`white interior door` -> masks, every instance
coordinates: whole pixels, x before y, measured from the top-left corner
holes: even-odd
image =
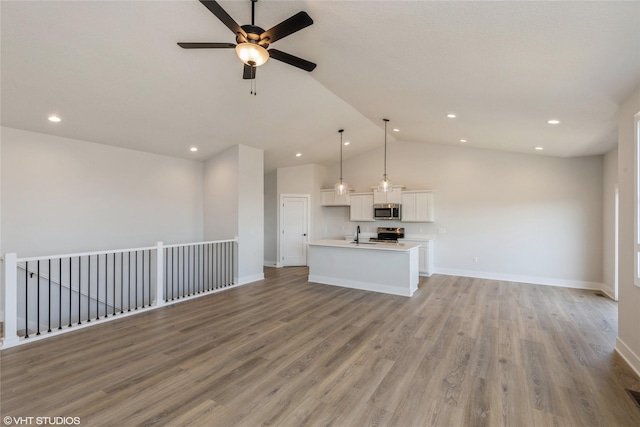
[[[281,211],[280,256],[280,262],[282,266],[307,266],[307,250],[309,223],[309,195],[282,195]]]

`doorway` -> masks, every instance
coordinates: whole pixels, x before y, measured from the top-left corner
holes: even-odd
[[[279,206],[280,213],[279,236],[279,263],[281,267],[292,266],[307,266],[307,245],[309,238],[309,230],[310,216],[309,218],[310,195],[290,195],[282,194]]]

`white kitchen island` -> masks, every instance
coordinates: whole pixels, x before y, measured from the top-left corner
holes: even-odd
[[[312,282],[411,297],[418,288],[419,276],[419,243],[377,243],[363,242],[358,244],[343,240],[331,240],[327,239],[309,242],[309,275],[308,280]]]

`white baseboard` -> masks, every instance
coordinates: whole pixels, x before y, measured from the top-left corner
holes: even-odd
[[[635,372],[640,377],[640,357],[632,350],[617,336],[615,350],[628,364]]]
[[[610,288],[605,285],[601,290],[606,296],[612,300],[617,301],[614,296],[614,291]]]
[[[590,290],[600,290],[605,286],[601,283],[573,280],[560,279],[540,277],[515,275],[480,271],[470,270],[465,270],[442,268],[437,268],[435,273],[438,274],[485,279],[507,281],[532,284],[563,287]]]
[[[238,277],[236,281],[236,285],[241,286],[239,285],[244,285],[250,283],[256,282],[257,281],[264,280],[264,273],[259,273],[261,274],[257,274],[248,276]]]
[[[277,262],[275,261],[264,260],[263,262],[263,266],[268,267],[277,267]]]

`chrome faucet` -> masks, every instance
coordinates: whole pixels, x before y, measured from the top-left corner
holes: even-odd
[[[359,235],[361,231],[360,228],[360,226],[358,225],[356,230],[356,234],[355,241],[357,243],[359,243]]]

